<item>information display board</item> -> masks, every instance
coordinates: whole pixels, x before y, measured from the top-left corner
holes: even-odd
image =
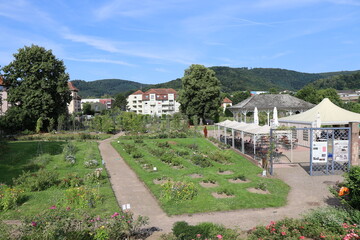
[[[334,140],[334,154],[333,159],[336,161],[348,161],[349,152],[348,145],[348,140]]]
[[[313,142],[312,151],[312,162],[315,163],[326,163],[328,159],[327,148],[327,142]]]

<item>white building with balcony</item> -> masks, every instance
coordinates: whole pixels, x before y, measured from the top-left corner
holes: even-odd
[[[179,111],[180,104],[176,101],[177,97],[177,93],[174,89],[168,88],[170,89],[159,88],[161,89],[151,89],[145,92],[139,90],[128,96],[127,101],[127,111],[135,112],[138,114],[160,115],[165,114],[173,114]]]

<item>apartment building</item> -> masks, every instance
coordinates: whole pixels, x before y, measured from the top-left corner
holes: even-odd
[[[173,114],[179,111],[180,104],[176,101],[177,97],[177,92],[173,89],[169,88],[169,89],[162,88],[158,89],[151,89],[145,92],[139,90],[128,96],[127,101],[127,111],[135,112],[138,114],[160,115],[165,114]]]
[[[72,97],[71,101],[68,106],[68,111],[70,114],[74,113],[81,112],[81,98],[78,93],[79,90],[74,86],[72,82],[68,82],[68,87],[71,92],[71,97]]]
[[[5,114],[5,113],[8,109],[9,108],[9,104],[7,100],[7,95],[6,86],[3,80],[2,76],[0,76],[0,116]]]
[[[96,112],[100,112],[103,110],[113,109],[112,108],[115,101],[114,99],[110,98],[107,99],[82,99],[81,101],[81,105],[85,104],[83,103],[88,103],[91,105],[91,109],[95,111]]]

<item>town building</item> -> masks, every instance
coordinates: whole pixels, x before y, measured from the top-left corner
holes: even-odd
[[[173,114],[179,111],[180,104],[176,100],[178,96],[176,90],[169,88],[168,89],[162,88],[157,89],[151,89],[145,92],[139,90],[128,96],[127,101],[127,111],[134,112],[138,114],[160,115],[165,114]]]
[[[337,92],[341,100],[345,102],[358,102],[358,101],[360,97],[360,89],[358,90],[338,90]]]
[[[68,82],[68,87],[71,92],[71,97],[72,97],[71,101],[68,106],[68,110],[69,114],[78,113],[76,112],[81,112],[81,98],[78,93],[79,91],[73,84],[72,82]]]
[[[222,102],[221,106],[222,106],[224,113],[226,109],[226,108],[232,106],[232,102],[229,98],[225,97]]]
[[[6,86],[5,84],[2,76],[0,76],[0,115],[4,115],[7,110],[8,110],[9,106],[9,104],[7,100],[7,91]]]
[[[115,100],[111,98],[106,98],[108,99],[82,99],[81,101],[81,105],[82,107],[84,103],[88,103],[91,105],[91,109],[95,111],[96,112],[100,112],[103,110],[107,110],[112,109],[113,105],[115,101]]]

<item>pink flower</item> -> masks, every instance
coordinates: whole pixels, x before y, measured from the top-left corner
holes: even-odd
[[[281,232],[281,235],[284,236],[286,235],[286,232]]]
[[[56,206],[54,205],[49,208],[50,209],[56,209]]]
[[[33,221],[31,223],[33,227],[36,227],[37,225],[37,223]]]
[[[98,221],[102,220],[101,219],[99,215],[96,219]]]
[[[113,218],[119,215],[118,211],[117,213],[116,211],[111,217]]]
[[[218,234],[220,235],[217,235],[218,240],[219,239],[222,239],[223,238],[222,235]]]
[[[305,239],[305,237],[304,236],[300,236],[299,239]]]
[[[66,209],[68,212],[71,208],[70,207],[66,207]]]
[[[196,237],[199,238],[201,237],[201,234],[197,234]]]

